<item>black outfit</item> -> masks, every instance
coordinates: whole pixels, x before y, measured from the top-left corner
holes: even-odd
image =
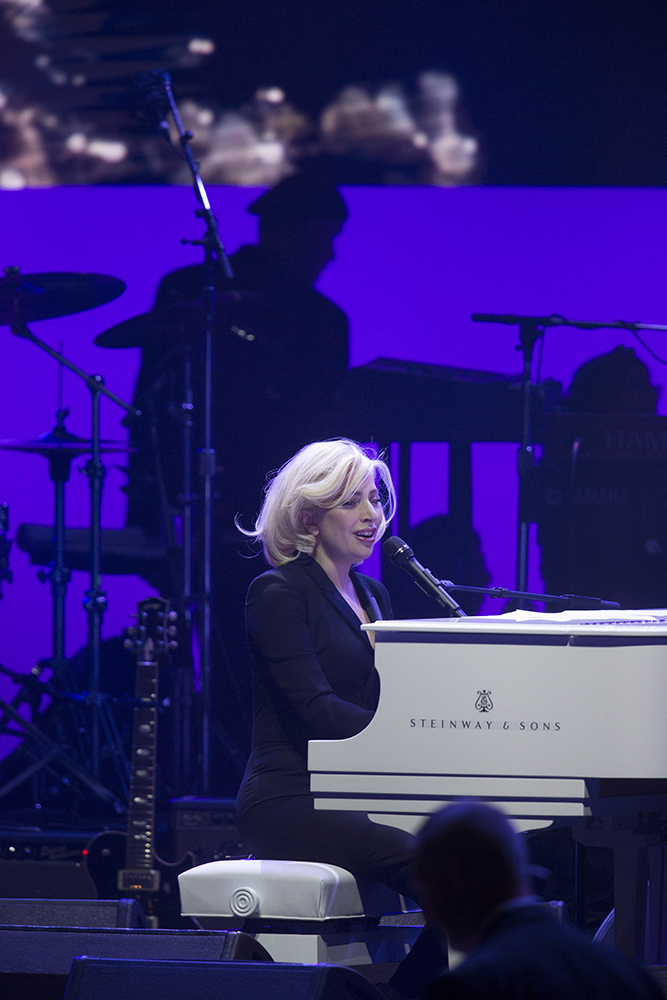
[[[307,765],[307,744],[309,739],[343,739],[357,734],[370,723],[379,699],[379,681],[372,647],[358,619],[317,561],[303,554],[297,560],[259,576],[250,586],[246,608],[247,631],[253,668],[254,723],[253,747],[237,802],[237,819],[243,845],[259,858],[314,861],[339,865],[356,875],[378,881],[403,894],[413,895],[408,869],[415,838],[402,830],[373,823],[365,814],[315,810]],[[402,993],[416,997],[422,984],[447,962],[428,932],[401,966],[392,984]],[[371,621],[392,616],[387,590],[377,581],[352,571],[355,589]]]
[[[425,1000],[660,1000],[663,991],[648,973],[611,948],[593,943],[572,927],[559,923],[540,905],[521,905],[501,913],[489,928],[479,946],[459,967],[430,984]]]
[[[254,713],[253,747],[237,802],[237,816],[243,844],[258,857],[329,862],[396,888],[408,895],[407,863],[413,841],[409,833],[372,823],[365,814],[314,810],[307,765],[307,745],[309,739],[344,739],[360,733],[372,719],[379,697],[379,678],[374,666],[373,649],[357,617],[317,561],[303,554],[297,560],[261,575],[250,585],[246,608],[247,631],[252,660]],[[356,592],[371,621],[392,615],[388,595],[381,583],[352,571]]]

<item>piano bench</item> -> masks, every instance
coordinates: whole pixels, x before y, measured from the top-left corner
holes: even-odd
[[[243,859],[215,861],[197,866],[178,875],[182,915],[202,919],[210,927],[212,918],[227,920],[237,918],[242,929],[256,938],[278,962],[318,963],[323,962],[354,966],[399,962],[404,958],[421,930],[420,924],[410,923],[408,914],[420,913],[417,904],[379,884],[355,877],[345,869],[322,863]],[[382,926],[380,920],[391,914],[405,914],[405,925],[393,923]]]

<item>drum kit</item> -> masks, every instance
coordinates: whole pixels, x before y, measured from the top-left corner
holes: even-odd
[[[90,680],[87,704],[91,718],[90,781],[99,786],[101,720],[100,674],[101,670],[101,626],[106,597],[101,588],[102,545],[101,495],[104,472],[101,456],[103,451],[127,449],[124,443],[100,440],[99,408],[102,395],[124,410],[130,420],[141,413],[106,388],[100,375],[90,375],[31,333],[28,324],[37,320],[65,316],[110,302],[126,289],[123,281],[106,275],[56,272],[21,275],[19,268],[7,268],[0,282],[0,325],[9,325],[13,334],[28,340],[82,380],[90,391],[92,415],[92,438],[85,442],[69,434],[64,427],[66,412],[59,409],[54,430],[34,440],[0,442],[0,448],[29,452],[47,456],[55,489],[55,553],[49,573],[54,603],[53,663],[57,669],[64,662],[64,599],[67,576],[65,561],[64,492],[71,461],[76,455],[90,454],[85,469],[90,483],[90,587],[86,594]],[[218,289],[220,275],[231,280],[234,276],[220,236],[219,227],[189,143],[193,135],[184,128],[166,70],[154,70],[147,74],[147,84],[141,86],[141,100],[153,118],[157,113],[161,124],[170,113],[179,137],[179,155],[184,158],[190,171],[196,204],[195,215],[205,226],[202,238],[182,241],[203,248],[201,293],[192,301],[170,305],[167,315],[158,315],[159,310],[121,323],[96,340],[99,347],[147,346],[168,329],[177,339],[179,332],[199,348],[202,358],[202,438],[200,452],[201,502],[201,584],[198,590],[199,671],[201,690],[201,727],[200,788],[205,795],[210,791],[212,722],[211,713],[212,669],[212,569],[216,456],[213,444],[213,367],[217,304],[232,299],[236,304],[243,295]],[[191,608],[192,524],[192,489],[185,482],[183,602],[185,632],[189,632]],[[0,582],[7,577],[6,558],[7,540],[6,511],[0,515]],[[180,699],[175,696],[174,727],[177,742],[190,729],[190,718],[180,717]],[[189,750],[184,736],[181,757],[175,749],[176,771],[189,778]],[[21,726],[21,718],[14,706],[0,702],[0,732],[8,717]],[[188,442],[184,442],[184,466],[189,477]],[[245,338],[244,329],[235,333]]]
[[[104,801],[120,806],[116,795],[100,783],[100,743],[103,733],[109,740],[108,707],[100,688],[101,628],[106,601],[101,585],[102,559],[101,497],[105,470],[101,460],[102,453],[130,450],[125,442],[100,439],[99,407],[101,397],[106,397],[133,417],[141,412],[108,390],[99,375],[90,375],[35,336],[26,324],[39,320],[65,316],[102,305],[118,297],[126,287],[123,281],[106,275],[83,273],[56,272],[22,275],[18,268],[8,268],[0,281],[0,325],[8,325],[14,334],[32,342],[84,381],[91,393],[92,431],[90,440],[70,434],[64,424],[69,411],[59,406],[53,430],[28,440],[0,440],[0,449],[40,455],[47,459],[54,488],[53,530],[43,528],[49,537],[41,539],[41,564],[49,563],[41,578],[51,584],[53,612],[52,655],[27,677],[2,668],[24,691],[10,703],[0,700],[0,732],[11,722],[14,731],[38,741],[43,755],[38,763],[42,767],[54,758]],[[89,689],[84,698],[36,680],[46,662],[53,670],[55,682],[61,681],[65,670],[65,598],[72,562],[66,549],[65,508],[65,486],[69,478],[72,460],[83,455],[90,456],[85,466],[90,488],[90,530],[82,531],[91,580],[83,602],[88,614]],[[25,721],[17,710],[21,700],[30,700],[30,691],[41,684],[43,691],[69,701],[85,711],[91,740],[84,767],[36,727]],[[0,522],[0,579],[11,580],[8,564],[8,511],[4,505]],[[0,788],[1,798],[30,774],[25,772]],[[132,539],[135,556],[141,548],[141,539]],[[120,745],[112,749],[122,757],[123,751]],[[133,535],[132,529],[117,534]],[[28,529],[42,526],[21,526]],[[162,546],[158,556],[165,554]]]

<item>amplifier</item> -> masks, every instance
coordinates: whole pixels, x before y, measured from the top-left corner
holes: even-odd
[[[95,833],[84,830],[48,830],[36,828],[2,826],[0,830],[0,897],[55,899],[94,899],[97,895],[96,888],[89,875],[85,863],[85,846]]]
[[[235,821],[235,799],[214,799],[191,797],[184,797],[171,800],[171,820],[173,843],[173,856],[176,860],[189,851],[195,855],[197,865],[231,856],[244,856],[244,852]]]

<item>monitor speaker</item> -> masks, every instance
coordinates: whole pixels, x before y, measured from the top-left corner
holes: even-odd
[[[222,965],[231,962],[251,963],[272,961],[269,952],[251,936],[242,932],[179,930],[154,930],[115,928],[25,926],[0,926],[0,996],[18,1000],[61,1000],[74,958],[83,955],[97,956],[96,961],[123,962],[128,959],[141,959],[143,964],[163,964],[162,959],[171,968],[184,964]],[[128,987],[128,994],[118,993],[114,1000],[137,995]],[[165,988],[160,1000],[172,995]]]
[[[113,899],[109,900],[85,899],[0,898],[0,926],[17,926],[79,928],[131,928],[146,927],[146,921],[143,910],[135,899]]]
[[[344,966],[322,964],[312,965],[298,965],[270,963],[126,960],[83,958],[75,958],[63,1000],[157,1000],[190,1000],[194,997],[204,997],[208,1000],[300,1000],[380,1000],[382,994],[362,975]]]

